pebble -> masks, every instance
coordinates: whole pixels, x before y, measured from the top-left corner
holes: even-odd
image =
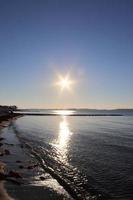
[[[9,170],[8,176],[16,178],[22,178],[22,176],[17,172],[11,170],[10,172]]]
[[[41,181],[44,181],[46,178],[42,176],[40,178]]]
[[[16,163],[21,163],[21,161],[19,160],[17,160]]]
[[[5,149],[5,151],[4,149],[5,155],[10,155],[11,154],[9,150]]]
[[[22,165],[20,165],[19,168],[22,169],[25,167]]]

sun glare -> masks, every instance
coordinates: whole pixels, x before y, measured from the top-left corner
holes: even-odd
[[[58,85],[61,89],[61,91],[66,90],[64,89],[70,90],[72,85],[73,85],[74,81],[70,79],[70,78],[67,74],[64,78],[63,76],[59,75],[59,79],[57,83],[55,84]]]

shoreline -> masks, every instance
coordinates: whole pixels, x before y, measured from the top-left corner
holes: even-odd
[[[0,198],[3,200],[16,200],[12,198],[8,193],[6,187],[7,182],[10,181],[11,181],[12,182],[13,180],[16,185],[17,181],[11,179],[11,180],[10,179],[8,180],[7,173],[6,175],[7,167],[7,163],[1,159],[0,160]],[[2,134],[2,130],[9,125],[9,121],[16,118],[16,117],[20,117],[24,115],[21,114],[13,113],[4,114],[6,113],[1,112],[0,115],[1,113],[0,120],[0,145],[3,146],[3,140],[6,138],[1,137]],[[2,150],[3,150],[0,146],[0,156],[2,156]],[[5,152],[9,153],[10,155],[10,151],[6,149]]]
[[[4,200],[23,200],[27,199],[39,200],[37,199],[43,200],[45,195],[45,200],[60,199],[58,200],[67,199],[73,199],[69,195],[64,189],[51,175],[41,168],[39,164],[36,159],[31,156],[28,151],[25,147],[25,144],[22,144],[18,137],[14,132],[12,127],[15,120],[19,117],[24,116],[21,114],[16,113],[0,117],[0,140],[1,138],[0,145],[1,143],[0,150],[1,155],[0,158],[0,167],[5,166],[5,171],[0,171],[4,175],[4,183],[0,176],[0,185],[3,190],[0,190],[0,194],[4,195]],[[10,175],[10,172],[13,172],[12,177],[9,176],[9,180],[5,178],[6,176]],[[6,156],[5,151],[9,153]],[[31,195],[34,194],[34,196]]]
[[[10,114],[11,113],[7,114],[5,116],[5,114],[0,116],[0,123],[4,122],[2,121],[7,121],[16,117],[20,117],[25,116],[21,113],[14,113]]]

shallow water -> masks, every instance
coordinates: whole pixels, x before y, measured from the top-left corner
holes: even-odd
[[[89,197],[93,197],[93,199],[100,199],[129,200],[133,199],[133,161],[132,157],[133,153],[133,116],[107,117],[84,117],[66,116],[60,115],[62,116],[25,116],[16,120],[12,125],[14,132],[19,135],[23,142],[30,146],[29,150],[40,163],[43,169],[49,173],[76,199],[89,199]]]

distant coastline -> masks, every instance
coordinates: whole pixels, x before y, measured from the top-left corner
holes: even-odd
[[[43,116],[56,116],[61,115],[63,114],[59,114],[58,111],[64,111],[62,110],[70,111],[68,110],[73,111],[71,114],[67,114],[70,116],[105,116],[124,116],[129,115],[127,116],[133,115],[133,109],[97,109],[79,108],[81,109],[76,108],[58,109],[18,109],[16,105],[15,107],[14,105],[12,106],[0,106],[0,121],[7,120],[10,118],[22,115],[26,115]]]
[[[55,116],[62,115],[63,111],[68,112],[70,111],[71,113],[67,115],[74,116],[128,116],[126,115],[131,116],[129,115],[133,116],[133,109],[102,109],[82,109],[72,108],[70,109],[19,109],[18,108],[17,113],[21,113],[25,115],[48,116]]]
[[[121,114],[70,114],[67,116],[91,116],[89,117],[98,116],[124,116]],[[58,116],[61,114],[57,114],[53,113],[54,114],[46,113],[27,113],[29,112],[25,113],[22,115],[33,116]],[[23,113],[19,112],[21,113],[17,113],[15,114],[20,114],[20,115]]]

